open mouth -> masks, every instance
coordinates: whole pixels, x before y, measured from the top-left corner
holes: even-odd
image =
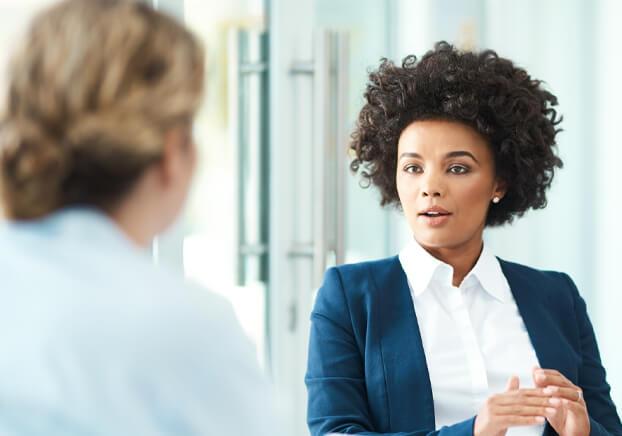
[[[424,224],[434,227],[443,226],[449,219],[452,214],[438,206],[436,206],[429,209],[419,213],[419,217],[426,223]]]
[[[447,216],[451,215],[450,213],[446,212],[425,212],[419,214],[420,216],[431,217]]]

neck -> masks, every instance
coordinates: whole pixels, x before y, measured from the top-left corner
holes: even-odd
[[[157,174],[152,170],[147,170],[140,178],[132,188],[115,206],[107,211],[109,216],[113,219],[125,235],[138,246],[145,248],[149,247],[154,237],[164,230],[170,214],[167,210],[164,196],[157,181]]]
[[[146,249],[151,243],[155,234],[151,231],[149,229],[144,220],[137,219],[136,215],[129,209],[120,207],[108,213],[110,217],[117,225],[129,240],[138,246]]]
[[[424,247],[432,256],[452,266],[453,270],[453,277],[452,282],[453,286],[459,286],[467,275],[476,264],[483,248],[483,241],[482,236],[468,243],[456,247],[446,248],[430,248]]]
[[[145,248],[149,247],[153,239],[159,232],[160,228],[157,220],[161,213],[152,203],[152,201],[148,201],[149,196],[141,195],[140,190],[135,189],[118,203],[115,208],[110,208],[107,212],[109,216],[118,226],[128,239],[140,247]]]

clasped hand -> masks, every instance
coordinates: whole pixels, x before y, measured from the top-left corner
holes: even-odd
[[[535,388],[527,389],[520,388],[518,377],[512,376],[508,381],[505,391],[488,398],[476,417],[474,428],[474,436],[504,436],[508,428],[518,426],[540,425],[547,421],[560,436],[585,436],[590,434],[590,424],[586,406],[581,389],[572,383],[557,370],[534,368],[533,373]]]

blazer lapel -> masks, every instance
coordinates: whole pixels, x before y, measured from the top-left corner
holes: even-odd
[[[434,429],[435,421],[432,391],[420,332],[407,278],[396,255],[388,266],[373,272],[378,300],[374,303],[380,308],[379,319],[381,349],[388,395],[389,419],[391,431],[409,431],[414,428],[427,429]],[[377,284],[383,284],[384,288],[379,288]]]
[[[572,363],[573,359],[559,332],[559,323],[552,317],[555,307],[555,303],[548,288],[549,284],[543,281],[535,274],[528,274],[529,270],[523,270],[520,266],[500,260],[502,270],[508,281],[520,314],[523,320],[541,367],[547,369],[556,369],[572,380],[577,368]]]

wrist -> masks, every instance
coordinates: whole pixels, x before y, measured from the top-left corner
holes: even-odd
[[[476,415],[473,419],[473,436],[486,436],[485,428],[481,428],[485,425],[482,424],[482,419],[478,416],[480,415]]]

